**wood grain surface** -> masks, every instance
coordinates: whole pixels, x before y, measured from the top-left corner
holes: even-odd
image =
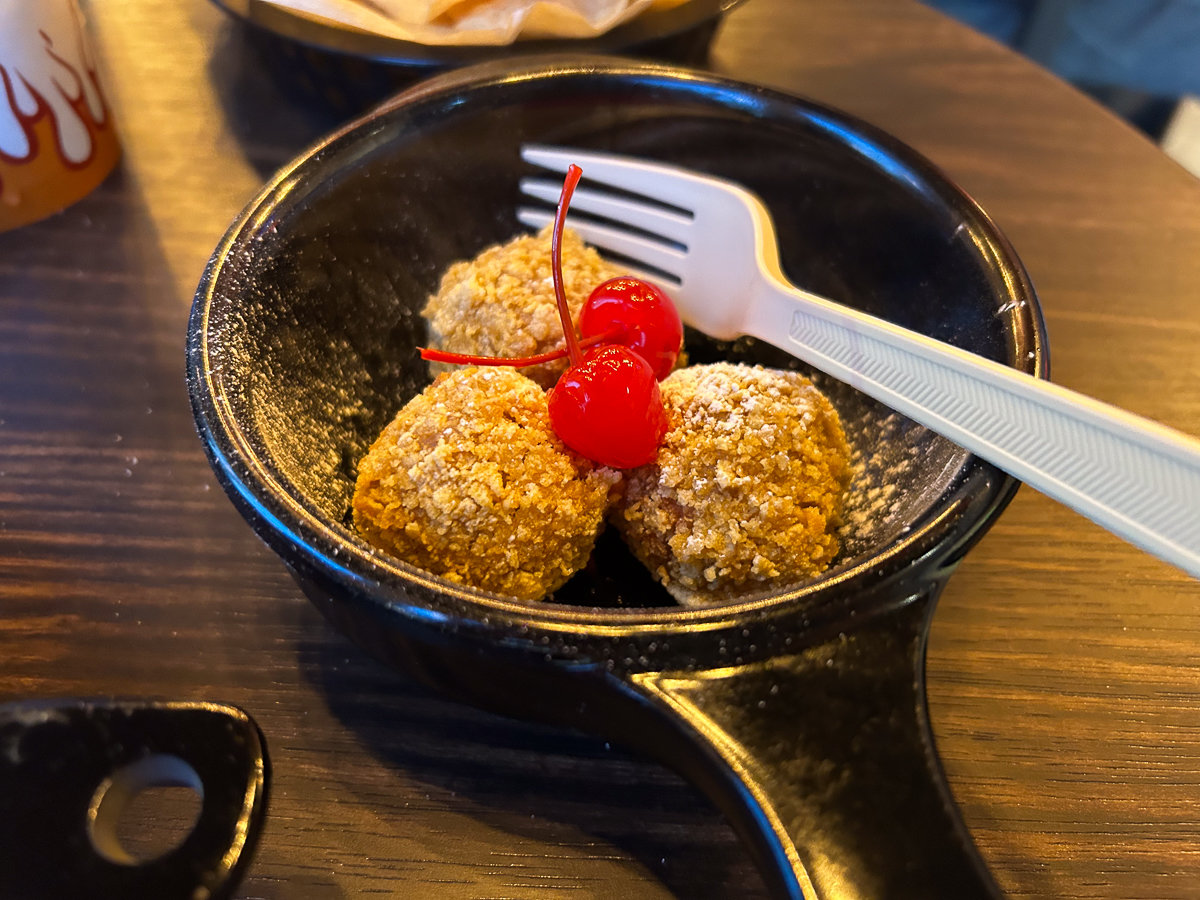
[[[0,699],[111,694],[221,700],[241,705],[262,725],[275,773],[267,830],[239,897],[764,897],[764,885],[724,819],[673,773],[597,740],[487,715],[425,693],[373,662],[327,626],[217,488],[194,430],[182,374],[188,304],[204,264],[228,222],[272,171],[337,122],[341,113],[297,98],[236,25],[201,0],[130,0],[87,7],[126,156],[103,187],[63,213],[0,238]],[[928,660],[931,714],[945,768],[970,828],[1006,894],[1019,898],[1186,898],[1200,896],[1200,585],[1026,488],[953,578],[936,614]],[[748,0],[726,19],[711,50],[712,68],[836,105],[891,132],[931,158],[990,212],[1024,259],[1044,305],[1056,381],[1191,433],[1200,434],[1200,183],[1138,134],[1073,89],[986,39],[909,0]]]

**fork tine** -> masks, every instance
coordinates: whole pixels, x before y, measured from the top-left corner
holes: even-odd
[[[600,224],[582,220],[573,220],[568,216],[568,225],[589,244],[619,255],[656,272],[647,273],[650,281],[662,281],[665,274],[676,284],[681,283],[680,273],[686,253],[666,244]],[[522,207],[517,212],[518,220],[528,226],[539,229],[553,222],[554,214],[541,209]]]
[[[697,197],[707,196],[712,190],[712,180],[675,166],[603,153],[540,145],[524,145],[521,151],[522,158],[527,162],[558,172],[565,172],[572,163],[581,166],[586,180],[617,187],[691,212],[694,208]]]
[[[624,198],[583,188],[575,190],[571,203],[571,210],[597,215],[685,245],[692,225],[692,217]],[[562,189],[561,183],[539,178],[523,178],[520,182],[520,188],[524,194],[553,204],[557,202]]]

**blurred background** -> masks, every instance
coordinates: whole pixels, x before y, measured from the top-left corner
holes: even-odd
[[[1016,49],[1082,89],[1148,135],[1187,168],[1200,178],[1200,0],[923,0],[928,4]]]

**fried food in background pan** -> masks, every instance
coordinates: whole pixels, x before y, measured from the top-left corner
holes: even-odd
[[[400,40],[430,45],[505,45],[521,39],[585,39],[601,35],[651,9],[664,9],[680,5],[688,0],[369,0],[265,0],[275,5],[318,20]]]

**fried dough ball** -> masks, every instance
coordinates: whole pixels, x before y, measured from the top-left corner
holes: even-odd
[[[360,462],[353,504],[354,524],[367,540],[384,551],[450,581],[525,600],[539,600],[558,588],[587,563],[621,473],[596,465],[568,450],[551,430],[544,392],[533,382],[508,368],[465,368],[444,375],[401,409]]]
[[[489,247],[472,260],[453,263],[443,276],[437,293],[431,296],[421,313],[428,321],[430,346],[450,352],[493,357],[526,357],[548,352],[566,346],[553,288],[550,228],[535,235],[521,235],[506,243]],[[622,273],[568,228],[562,238],[562,263],[565,294],[573,323],[594,287]],[[522,373],[549,389],[568,365],[565,359],[521,369]],[[433,371],[448,371],[443,364],[433,364]]]
[[[660,386],[670,422],[656,462],[627,473],[624,495],[611,518],[630,548],[680,603],[694,607],[726,601],[751,592],[812,577],[826,569],[840,548],[836,530],[850,473],[849,452],[837,413],[824,395],[806,377],[794,372],[722,363],[676,370]]]

